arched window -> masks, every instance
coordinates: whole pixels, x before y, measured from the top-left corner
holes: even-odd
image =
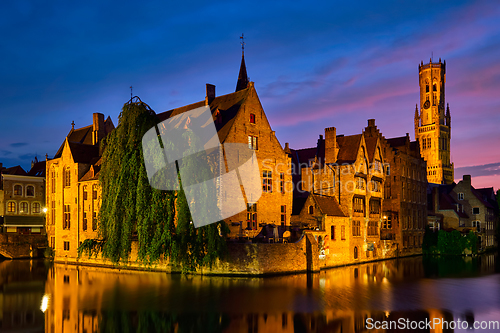
[[[309,214],[312,214],[310,215],[314,214],[314,208],[311,204],[309,207]]]
[[[21,202],[19,208],[19,213],[25,214],[29,213],[28,204],[27,202]]]
[[[14,185],[14,195],[18,196],[22,196],[23,194],[23,190],[22,186],[17,184],[18,185]]]
[[[41,211],[41,207],[40,203],[36,202],[32,204],[32,213],[39,214]]]
[[[64,185],[65,187],[69,187],[71,184],[71,171],[69,167],[67,167],[64,171]]]
[[[12,201],[11,201],[9,203],[8,201],[7,208],[7,212],[11,213],[15,213],[16,211],[16,202]]]
[[[358,247],[355,246],[354,249],[354,259],[358,259]]]
[[[33,185],[28,185],[26,188],[26,196],[28,196],[33,197],[35,194],[34,195],[35,189]]]

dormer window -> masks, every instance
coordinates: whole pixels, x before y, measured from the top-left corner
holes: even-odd
[[[255,114],[250,114],[250,123],[255,124]]]

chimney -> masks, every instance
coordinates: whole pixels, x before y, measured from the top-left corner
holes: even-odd
[[[335,163],[337,159],[337,155],[338,151],[337,152],[336,133],[336,128],[334,127],[328,127],[330,128],[325,128],[325,163]]]
[[[92,140],[92,144],[94,145],[98,145],[103,137],[104,137],[104,115],[100,113],[93,113],[93,125]]]
[[[287,142],[286,141],[284,149],[285,153],[290,153],[289,143]]]
[[[440,187],[436,186],[432,188],[432,205],[433,203],[432,211],[436,214],[439,209],[439,188]]]
[[[205,105],[208,106],[210,105],[215,98],[216,95],[215,90],[215,85],[209,84],[207,82],[206,87],[206,92]]]
[[[471,184],[471,175],[463,175],[463,183],[469,186],[470,188]]]
[[[368,127],[375,127],[375,119],[368,119]]]

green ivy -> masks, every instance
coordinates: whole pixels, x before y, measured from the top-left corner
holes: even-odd
[[[152,188],[149,184],[143,158],[143,149],[153,149],[151,144],[146,144],[143,148],[142,139],[144,134],[157,123],[156,113],[147,105],[138,99],[125,104],[119,117],[119,125],[106,139],[99,180],[102,190],[102,202],[100,210],[98,227],[99,235],[98,239],[85,240],[78,249],[79,255],[86,252],[90,256],[99,254],[115,263],[128,260],[132,239],[136,238],[138,242],[138,259],[145,264],[154,264],[163,258],[169,258],[185,272],[192,271],[201,265],[211,265],[226,252],[226,239],[229,229],[223,221],[198,228],[194,228],[187,200],[183,189],[177,192],[171,191],[163,191]],[[193,182],[209,178],[215,163],[208,161],[206,166],[195,165],[193,160],[187,159],[179,167],[188,168],[194,176]],[[184,151],[184,157],[193,154],[192,148],[197,139],[191,130],[185,134],[187,147],[174,147]],[[216,202],[192,203],[193,209],[208,211]],[[205,188],[201,187],[196,195],[215,200],[216,196]],[[161,171],[154,177],[163,177]],[[152,163],[161,163],[160,159]]]

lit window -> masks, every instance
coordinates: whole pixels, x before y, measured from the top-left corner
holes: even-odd
[[[256,230],[257,226],[257,203],[247,203],[247,228],[253,229]]]
[[[248,143],[249,149],[256,150],[258,149],[258,138],[255,136],[249,135],[248,138]]]
[[[22,196],[23,192],[22,186],[20,185],[15,185],[14,188],[14,195],[21,196]]]
[[[63,225],[63,229],[70,229],[70,215],[71,217],[70,209],[70,205],[64,205],[64,216]]]
[[[64,170],[64,185],[65,187],[69,187],[71,184],[71,171],[69,167]]]
[[[280,191],[281,193],[285,193],[284,180],[284,173],[280,173]]]
[[[11,213],[15,213],[16,211],[16,203],[12,201],[10,202],[8,202],[7,207],[7,211]]]
[[[27,214],[29,212],[28,207],[28,203],[26,202],[21,202],[19,207],[20,213]]]
[[[32,209],[33,213],[39,214],[41,211],[41,207],[40,203],[36,202],[34,203],[33,204]]]
[[[263,177],[262,181],[263,187],[263,192],[272,193],[272,171],[268,170],[263,170]]]

